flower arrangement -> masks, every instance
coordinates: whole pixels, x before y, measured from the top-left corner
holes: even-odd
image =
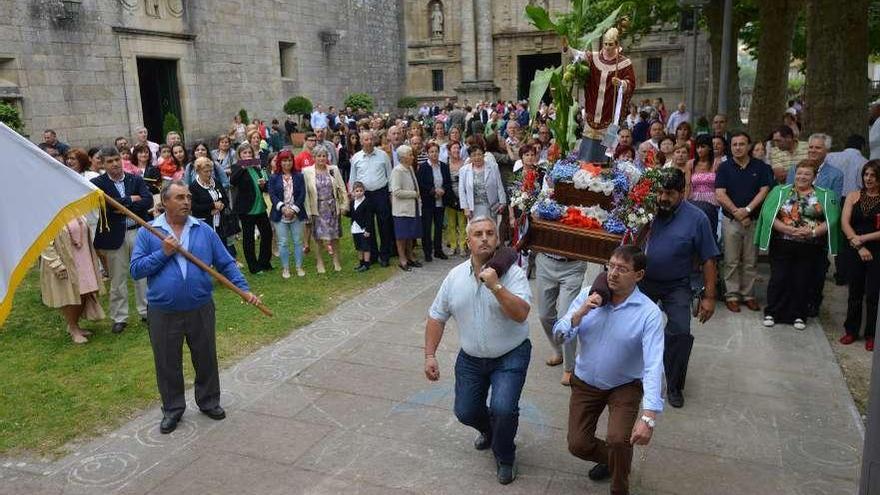
[[[653,220],[657,207],[657,200],[660,190],[660,180],[662,172],[658,169],[647,169],[635,185],[617,203],[612,215],[617,221],[612,223],[612,228],[619,230],[622,226],[624,231],[636,232]]]
[[[538,200],[538,194],[540,187],[540,182],[543,176],[543,164],[539,162],[538,169],[525,170],[525,168],[517,172],[510,188],[510,205],[524,212],[530,211],[534,205]]]

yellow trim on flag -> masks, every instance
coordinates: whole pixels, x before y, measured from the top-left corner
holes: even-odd
[[[103,192],[99,188],[62,208],[58,213],[31,245],[12,271],[7,291],[0,305],[0,327],[1,329],[12,308],[13,297],[17,288],[44,249],[58,234],[65,225],[76,217],[84,215],[98,208],[102,211],[102,215],[106,208]]]

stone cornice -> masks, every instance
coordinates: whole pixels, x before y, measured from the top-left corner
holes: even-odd
[[[113,26],[112,29],[113,33],[141,36],[161,37],[189,41],[194,41],[198,35],[191,33],[179,33],[159,31],[149,30],[137,28],[132,28],[121,26]]]

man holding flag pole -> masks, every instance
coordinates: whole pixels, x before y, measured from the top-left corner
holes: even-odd
[[[245,302],[256,305],[266,316],[273,316],[256,295],[250,293],[246,282],[225,248],[211,229],[189,215],[191,199],[187,187],[178,182],[170,184],[163,197],[168,198],[165,205],[171,212],[158,218],[154,227],[77,173],[56,161],[36,146],[4,124],[0,122],[0,155],[5,172],[22,180],[0,182],[0,223],[6,230],[0,241],[0,326],[10,314],[14,292],[44,248],[70,220],[108,204],[141,227],[137,238],[131,273],[137,278],[148,277],[147,299],[151,338],[157,363],[162,359],[162,369],[156,368],[166,418],[160,428],[165,433],[170,433],[176,427],[184,408],[178,406],[183,396],[182,374],[179,381],[179,397],[174,379],[162,382],[168,375],[169,357],[177,357],[177,366],[180,370],[183,334],[177,335],[173,332],[185,330],[194,357],[198,351],[204,360],[196,365],[196,398],[201,410],[214,419],[223,419],[225,413],[219,406],[219,382],[217,378],[214,338],[214,316],[211,277],[239,295]],[[177,286],[170,288],[163,277],[177,277]],[[194,332],[200,332],[198,344],[209,343],[195,349]],[[233,279],[234,283],[209,266],[216,266]],[[21,221],[22,209],[28,211],[28,222]],[[164,323],[169,334],[159,336]],[[201,310],[198,320],[191,313]],[[181,310],[169,317],[170,310]],[[166,400],[166,390],[173,391]],[[169,382],[173,387],[162,390]]]
[[[158,387],[162,398],[163,417],[159,431],[165,435],[174,431],[186,407],[182,361],[182,348],[184,338],[189,346],[195,371],[195,399],[200,411],[215,420],[222,420],[227,415],[219,403],[220,394],[215,335],[215,311],[212,295],[213,286],[209,273],[198,269],[198,265],[180,253],[181,247],[207,265],[213,265],[235,285],[244,299],[250,304],[260,304],[259,298],[250,292],[246,281],[221,240],[212,229],[190,214],[192,197],[187,185],[181,181],[172,181],[163,186],[160,196],[165,212],[152,222],[152,229],[142,228],[138,232],[131,260],[131,275],[137,280],[147,277],[147,311],[150,339],[154,355]],[[153,229],[159,230],[163,235],[161,239]]]

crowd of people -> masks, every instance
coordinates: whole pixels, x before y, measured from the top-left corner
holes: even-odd
[[[134,278],[137,313],[153,329],[176,328],[172,320],[179,313],[196,320],[203,339],[213,323],[213,312],[175,303],[146,283],[151,276],[175,281],[174,265],[152,266],[160,250],[170,257],[176,245],[186,246],[196,231],[205,259],[217,261],[242,290],[249,290],[237,270],[245,268],[253,275],[271,272],[277,257],[283,279],[306,277],[304,257],[314,254],[317,273],[326,273],[325,253],[336,273],[342,270],[340,239],[350,234],[357,253],[356,272],[389,266],[394,258],[400,270],[409,272],[435,260],[459,256],[481,262],[469,272],[451,272],[430,313],[425,373],[434,380],[438,369],[429,345],[438,345],[444,322],[458,313],[463,345],[472,361],[456,365],[456,415],[479,432],[476,448],[492,448],[501,467],[512,464],[517,394],[498,400],[505,420],[495,419],[485,410],[486,369],[500,367],[528,368],[531,343],[520,338],[531,293],[526,281],[534,272],[537,310],[550,352],[545,364],[562,367],[561,383],[582,401],[570,425],[570,450],[578,457],[598,462],[590,477],[626,484],[626,472],[608,468],[610,458],[620,465],[631,455],[631,443],[648,442],[657,407],[645,411],[630,440],[622,430],[610,432],[606,442],[595,441],[595,420],[600,413],[589,401],[612,399],[589,383],[608,383],[628,405],[620,414],[635,421],[640,393],[624,388],[633,379],[645,380],[644,396],[660,403],[658,372],[666,379],[666,400],[674,407],[684,406],[684,384],[693,338],[690,334],[691,314],[703,323],[713,315],[716,297],[732,312],[763,310],[764,327],[788,324],[801,331],[820,310],[826,274],[834,261],[836,283],[849,285],[848,310],[840,343],[851,344],[863,336],[865,348],[872,352],[880,276],[880,161],[865,158],[866,139],[849,135],[842,151],[831,152],[832,137],[818,132],[801,141],[795,104],[770,135],[754,139],[745,132],[728,130],[724,114],[693,122],[683,102],[670,114],[660,98],[631,106],[608,160],[627,161],[641,169],[665,169],[658,214],[642,250],[617,250],[604,275],[605,296],[582,290],[587,263],[547,253],[517,252],[507,271],[478,272],[497,246],[516,246],[524,218],[530,216],[511,201],[521,187],[554,187],[546,168],[555,148],[548,121],[556,117],[552,104],[531,110],[526,102],[478,102],[472,106],[450,101],[420,107],[415,114],[396,118],[360,110],[317,107],[310,116],[301,149],[294,145],[299,129],[294,121],[244,124],[236,114],[228,131],[211,141],[184,142],[180,133],[169,132],[161,145],[150,140],[146,128],[137,128],[133,138],[118,137],[112,146],[87,150],[66,145],[49,129],[39,147],[93,183],[144,220],[175,234],[174,245],[151,239],[131,218],[109,209],[105,223],[90,215],[71,221],[42,255],[41,274],[44,304],[61,310],[74,343],[86,343],[90,334],[78,325],[81,318],[105,318],[98,297],[108,279],[112,332],[124,332],[128,319],[128,281]],[[666,343],[643,369],[634,370],[629,353],[620,353],[605,371],[580,369],[578,364],[602,347],[577,331],[607,303],[620,304],[631,295],[661,302],[667,318],[665,335],[651,307],[637,301],[630,320],[601,316],[602,326],[641,321],[626,338],[634,339],[646,332]],[[179,369],[159,367],[169,343],[156,336],[153,342],[165,412],[161,431],[172,432],[181,416]],[[460,314],[461,306],[490,303],[493,297],[499,302],[496,334],[506,333],[505,318],[513,325],[500,344],[467,335],[467,325],[479,326]],[[216,399],[218,391],[211,382],[197,390],[202,411],[218,420],[225,416]],[[758,252],[766,252],[771,266],[766,301],[758,302],[756,287]],[[483,299],[463,298],[452,286],[471,287],[477,282],[490,289]],[[702,278],[703,296],[695,309],[691,307],[694,274]],[[202,352],[204,375],[213,380],[217,366]],[[459,383],[475,387],[458,399]],[[216,245],[204,235],[204,227],[216,233]],[[515,474],[507,470],[498,477],[511,482]]]

